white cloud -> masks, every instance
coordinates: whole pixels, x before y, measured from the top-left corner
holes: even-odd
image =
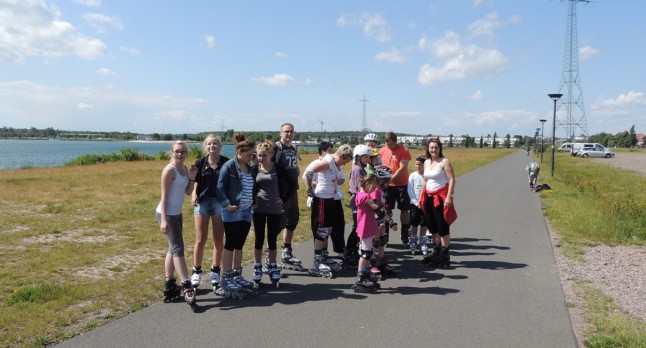
[[[293,85],[301,85],[308,86],[312,84],[312,82],[309,78],[301,82],[298,81],[291,76],[287,74],[274,74],[276,75],[265,77],[255,77],[251,78],[252,82],[260,84],[263,84],[276,87],[283,87]]]
[[[495,29],[506,26],[509,23],[516,23],[520,21],[520,17],[516,15],[512,16],[508,21],[501,20],[499,14],[495,12],[491,12],[483,19],[477,20],[470,24],[468,28],[471,35],[473,37],[483,36],[492,37]]]
[[[465,97],[465,99],[470,100],[478,101],[482,101],[484,99],[484,95],[481,90],[479,90],[474,93],[470,95]]]
[[[384,17],[379,13],[371,14],[363,11],[359,16],[353,15],[341,15],[337,20],[337,26],[341,27],[350,26],[354,26],[361,27],[365,36],[380,42],[386,42],[390,40],[392,36],[390,32],[390,26]]]
[[[101,1],[99,0],[74,0],[74,3],[84,6],[89,7],[100,7],[101,5]]]
[[[78,104],[77,107],[79,110],[90,109],[94,109],[94,106],[86,103],[81,102],[81,103]]]
[[[524,131],[529,127],[535,129],[537,124],[541,125],[538,120],[542,117],[537,113],[525,110],[498,110],[485,112],[475,115],[473,121],[481,129],[487,129],[486,133],[493,134],[496,129],[502,129],[504,126],[505,132],[517,130]],[[498,136],[503,136],[502,130],[498,130]]]
[[[407,62],[408,58],[403,55],[395,48],[389,48],[391,49],[385,52],[381,52],[376,55],[374,59],[377,61],[382,61],[390,63],[402,64]]]
[[[116,17],[110,17],[100,13],[87,13],[82,15],[82,18],[92,27],[99,33],[105,33],[108,31],[107,27],[111,27],[119,30],[123,30],[123,25],[120,19]]]
[[[286,58],[289,56],[284,52],[278,51],[277,50],[274,54],[275,57],[280,58]]]
[[[109,76],[115,76],[118,74],[108,68],[101,68],[96,71],[97,74]]]
[[[421,66],[418,74],[418,82],[422,85],[428,86],[440,84],[445,82],[469,79],[490,79],[506,71],[508,62],[507,58],[500,52],[494,49],[485,49],[474,45],[470,45],[460,50],[459,54],[445,60],[444,64],[440,66],[434,66],[430,64],[425,64]]]
[[[418,41],[418,47],[423,51],[430,51],[435,57],[440,58],[444,58],[451,57],[456,55],[460,53],[461,47],[461,40],[460,36],[456,33],[452,31],[447,31],[444,36],[440,39],[436,40],[429,40],[424,37]]]
[[[631,90],[625,94],[620,94],[617,98],[613,99],[609,99],[603,100],[599,103],[599,106],[609,106],[616,107],[636,105],[646,105],[646,97],[643,92],[636,92]]]
[[[140,55],[140,53],[138,49],[134,48],[130,48],[125,46],[121,46],[119,49],[122,51],[129,53],[133,55]]]
[[[588,59],[596,55],[601,52],[599,50],[589,46],[584,46],[586,47],[580,47],[579,50],[579,59],[583,61]]]
[[[209,48],[214,48],[216,44],[216,38],[212,35],[206,35],[204,38],[206,43]]]
[[[0,63],[15,64],[24,64],[29,57],[41,57],[48,60],[69,56],[76,56],[82,59],[94,59],[108,55],[107,47],[102,41],[82,35],[71,23],[61,20],[59,11],[43,2],[39,1],[15,1],[10,3],[5,2],[0,8],[0,54]]]

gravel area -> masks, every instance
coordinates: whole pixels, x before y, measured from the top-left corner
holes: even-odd
[[[617,306],[625,312],[646,322],[646,247],[626,246],[612,246],[601,245],[585,248],[584,261],[576,261],[563,256],[559,247],[559,237],[550,228],[550,233],[557,266],[559,270],[562,285],[567,302],[576,304],[574,308],[569,308],[572,324],[580,347],[584,347],[583,343],[583,333],[585,322],[582,317],[584,305],[582,300],[576,293],[576,289],[573,284],[574,279],[590,281],[592,286],[602,291],[613,298]],[[591,159],[596,162],[608,164],[646,176],[646,153],[617,153],[614,159]]]

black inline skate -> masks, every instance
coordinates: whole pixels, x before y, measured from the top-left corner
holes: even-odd
[[[439,250],[431,256],[429,253],[428,261],[429,267],[446,267],[450,266],[450,257],[449,248],[443,247],[439,247]]]
[[[183,282],[183,291],[185,302],[190,306],[192,311],[195,312],[197,308],[196,299],[196,294],[195,289],[192,285],[191,280],[187,280]]]
[[[358,293],[373,293],[373,294],[377,292],[377,288],[376,283],[370,280],[370,276],[369,276],[367,271],[360,271],[357,275],[357,279],[355,283],[351,288]]]
[[[164,294],[163,301],[164,303],[168,303],[180,297],[182,293],[182,287],[176,284],[176,278],[166,278],[163,290],[163,296]]]

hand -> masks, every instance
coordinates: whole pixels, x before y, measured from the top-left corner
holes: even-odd
[[[193,206],[197,206],[198,204],[198,200],[197,195],[193,194],[191,197],[191,202]]]
[[[230,212],[234,212],[238,210],[239,210],[239,206],[235,205],[228,205],[226,208],[226,210]]]
[[[307,195],[310,197],[314,197],[314,190],[312,186],[308,186],[307,191]]]
[[[447,208],[451,207],[453,203],[452,202],[452,198],[451,196],[447,196],[446,200],[444,202],[444,207]]]
[[[162,221],[160,224],[160,229],[162,233],[167,234],[168,232],[168,226],[166,221]]]

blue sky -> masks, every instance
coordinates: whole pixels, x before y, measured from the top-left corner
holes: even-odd
[[[560,91],[568,3],[556,0],[319,1],[214,1],[0,0],[0,126],[100,131],[130,131],[140,133],[190,133],[225,129],[248,130],[277,130],[282,122],[292,122],[298,131],[319,131],[322,124],[324,131],[360,130],[362,121],[364,92],[366,100],[366,119],[369,129],[413,134],[532,135],[545,117],[546,135],[551,128],[553,104],[546,94]],[[580,76],[589,134],[626,131],[634,124],[637,132],[646,132],[646,77],[643,40],[646,36],[646,0],[598,1],[577,6]],[[566,135],[560,126],[556,136]]]

